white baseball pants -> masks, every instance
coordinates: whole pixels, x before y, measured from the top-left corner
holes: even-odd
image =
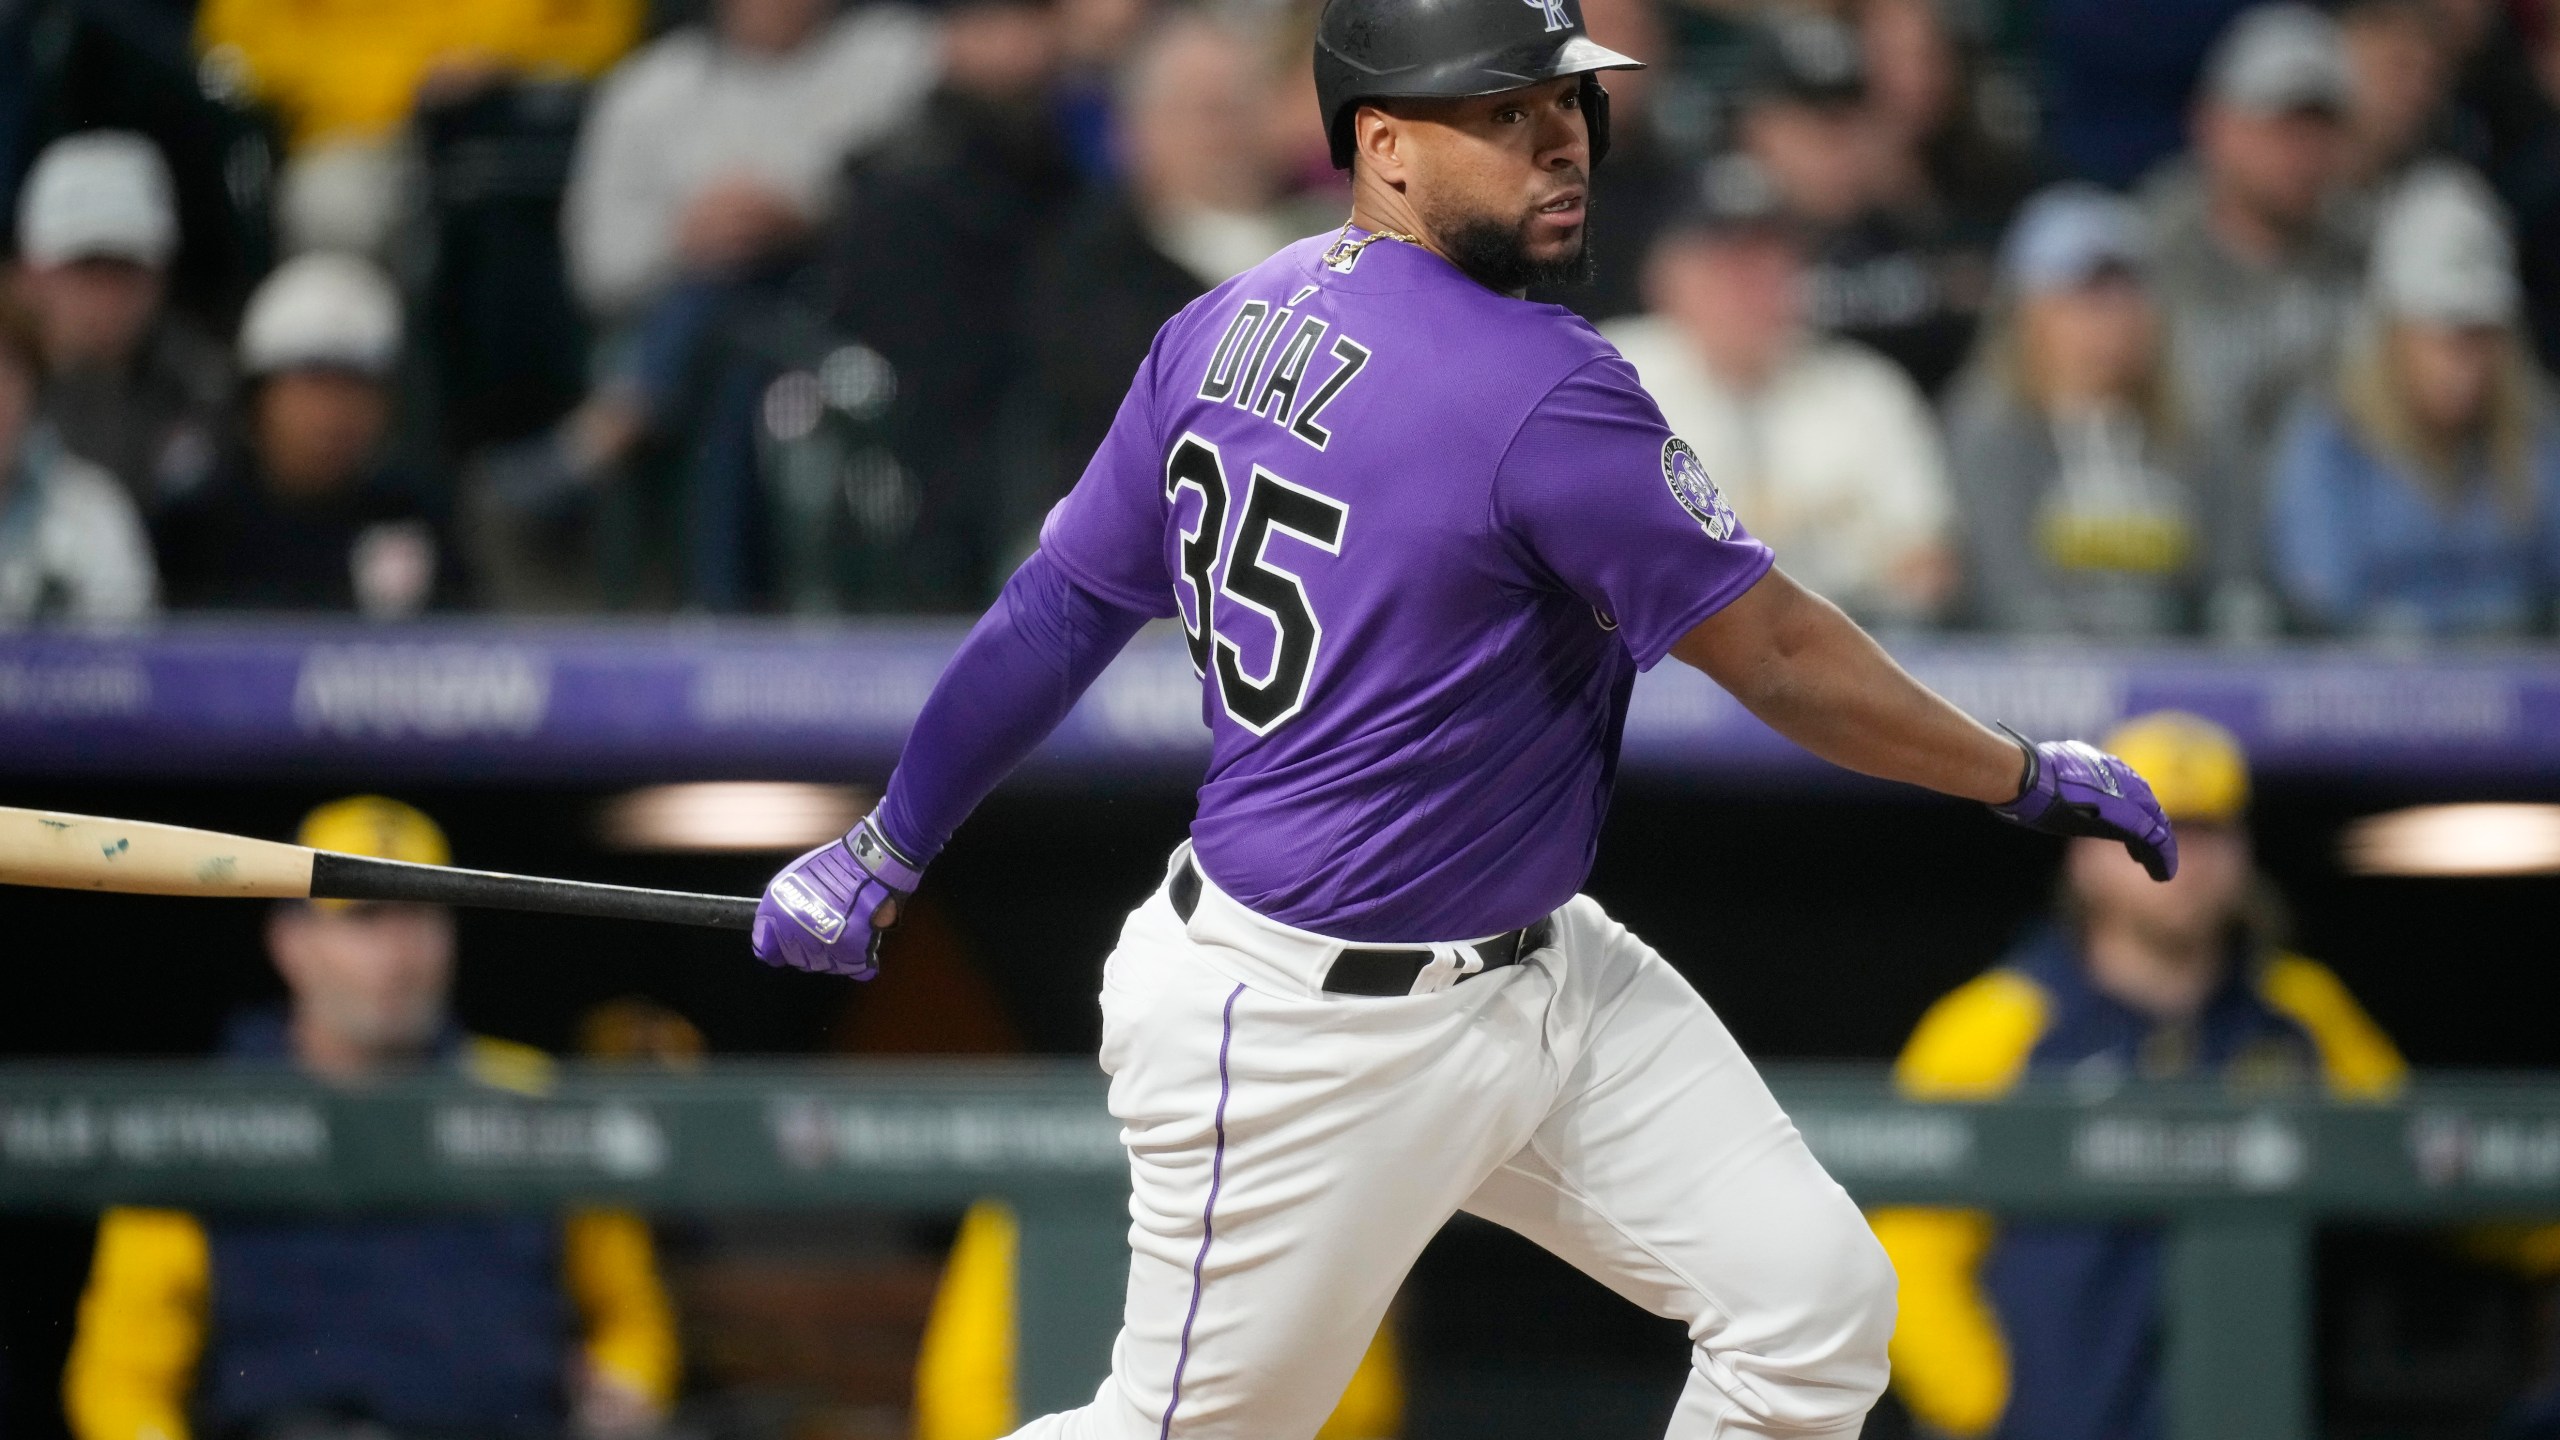
[[[1673,1440],[1854,1436],[1885,1383],[1896,1281],[1860,1213],[1816,1161],[1719,1019],[1669,964],[1584,896],[1558,911],[1555,943],[1519,964],[1457,983],[1454,946],[1407,998],[1327,996],[1319,987],[1339,943],[1256,916],[1209,883],[1187,925],[1161,890],[1131,915],[1105,970],[1103,1064],[1132,1164],[1132,1270],[1111,1375],[1088,1406],[1026,1425],[1020,1440],[1306,1440],[1330,1413],[1412,1262],[1453,1211],[1464,1210],[1520,1232],[1653,1313],[1682,1320],[1693,1341],[1692,1370],[1667,1435]]]

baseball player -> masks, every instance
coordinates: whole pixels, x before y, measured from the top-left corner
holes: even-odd
[[[844,839],[794,860],[767,888],[753,942],[766,961],[866,978],[883,928],[956,827],[1150,617],[1179,617],[1201,680],[1213,751],[1190,833],[1104,966],[1102,1062],[1132,1165],[1132,1266],[1111,1375],[1088,1406],[1021,1429],[1039,1440],[1305,1440],[1331,1408],[1414,1257],[1455,1210],[1506,1224],[1690,1332],[1694,1360],[1672,1437],[1852,1436],[1884,1383],[1895,1281],[1878,1245],[1707,1005],[1664,960],[1578,891],[1592,863],[1634,675],[1671,655],[1706,672],[1780,733],[1845,767],[1979,800],[2030,828],[2119,839],[2161,879],[2176,868],[2171,827],[2130,769],[2078,742],[2033,744],[1985,728],[1916,683],[1836,609],[1778,572],[1615,351],[1571,312],[1518,297],[1583,270],[1588,176],[1608,147],[1603,71],[1635,66],[1584,35],[1577,0],[1329,0],[1315,44],[1319,95],[1336,162],[1351,169],[1355,210],[1342,232],[1298,242],[1192,304],[1160,331],[1102,447],[928,699],[879,808]]]

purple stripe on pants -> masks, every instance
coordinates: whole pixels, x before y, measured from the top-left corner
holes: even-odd
[[[1214,1233],[1214,1211],[1223,1176],[1223,1161],[1226,1144],[1225,1116],[1230,1090],[1228,1059],[1233,1036],[1233,1011],[1246,986],[1238,984],[1231,992],[1224,1006],[1218,1066],[1221,1089],[1215,1112],[1212,1180],[1203,1212],[1203,1238],[1194,1262],[1192,1291],[1172,1379],[1171,1393],[1162,1421],[1159,1440],[1169,1440],[1173,1419],[1180,1400],[1182,1380],[1204,1289],[1203,1271]]]

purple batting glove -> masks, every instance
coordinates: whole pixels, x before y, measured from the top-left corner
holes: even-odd
[[[2003,725],[2000,729],[2019,744],[2027,755],[2025,780],[2019,797],[2007,804],[1990,807],[1995,814],[2031,830],[2063,836],[2085,836],[2120,840],[2156,881],[2168,881],[2178,870],[2178,853],[2174,831],[2146,781],[2121,760],[2081,741],[2033,743]]]
[[[909,859],[886,839],[873,818],[867,817],[845,837],[805,853],[783,868],[769,883],[758,906],[752,932],[753,953],[764,963],[867,980],[875,976],[882,930],[872,923],[882,906],[909,896],[921,878],[922,864]]]

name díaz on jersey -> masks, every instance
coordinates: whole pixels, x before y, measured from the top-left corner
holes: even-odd
[[[1202,401],[1229,403],[1269,421],[1319,451],[1325,450],[1333,435],[1321,417],[1369,362],[1373,351],[1346,334],[1333,334],[1327,346],[1329,322],[1311,315],[1297,315],[1292,307],[1314,291],[1310,285],[1282,306],[1262,298],[1245,301],[1225,327],[1196,393]],[[1310,375],[1320,352],[1333,363],[1320,382]]]

